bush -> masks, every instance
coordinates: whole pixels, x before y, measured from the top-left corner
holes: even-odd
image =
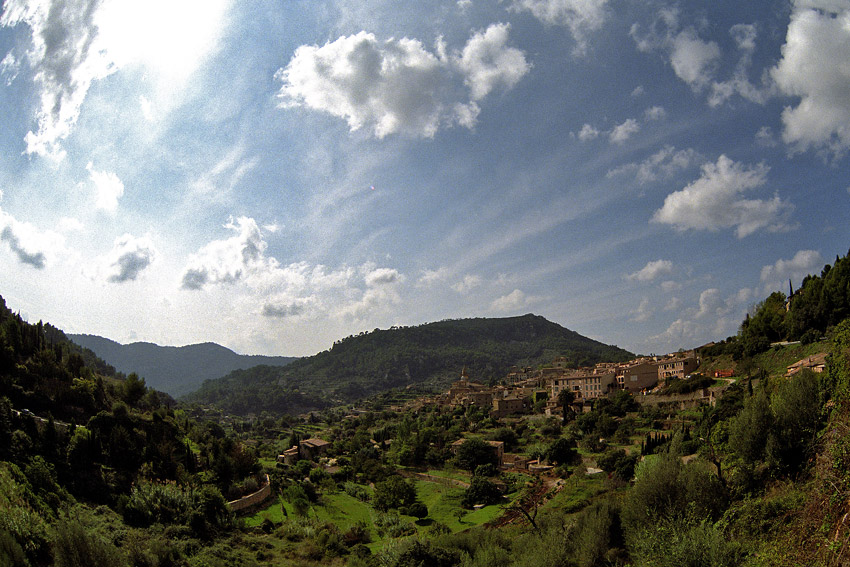
[[[79,522],[71,520],[62,520],[54,527],[53,548],[53,554],[56,567],[83,567],[102,566],[119,567],[127,565],[127,559],[112,543],[105,540],[95,533],[89,531]]]

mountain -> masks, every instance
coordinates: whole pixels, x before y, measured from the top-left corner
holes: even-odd
[[[296,361],[282,368],[258,367],[233,373],[223,378],[205,381],[197,391],[185,397],[184,401],[216,405],[231,413],[244,414],[265,411],[280,413],[297,413],[348,402],[396,388],[417,384],[434,388],[443,388],[457,378],[465,365],[472,380],[486,381],[503,379],[511,366],[535,366],[551,362],[557,356],[565,356],[573,367],[583,366],[602,361],[623,361],[634,357],[630,352],[588,338],[537,315],[528,314],[520,317],[449,320],[412,327],[394,327],[348,337],[335,343],[331,349]]]
[[[277,366],[284,366],[297,359],[293,357],[271,356],[241,355],[215,343],[206,343],[177,347],[160,346],[152,343],[140,342],[123,345],[109,339],[93,335],[77,334],[69,334],[68,337],[77,344],[92,351],[120,371],[128,374],[134,372],[145,379],[147,385],[175,396],[184,395],[194,390],[205,380],[224,376],[235,370],[249,368],[260,365]]]

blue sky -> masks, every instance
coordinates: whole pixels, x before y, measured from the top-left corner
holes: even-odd
[[[168,345],[211,341],[251,354],[310,355],[360,331],[453,318],[510,316],[533,312],[596,339],[642,353],[673,351],[733,335],[748,309],[774,290],[783,290],[848,252],[850,208],[850,2],[833,0],[685,2],[606,0],[319,1],[5,0],[0,24],[0,296],[30,320],[44,319],[70,332],[99,334],[122,342],[142,340]]]

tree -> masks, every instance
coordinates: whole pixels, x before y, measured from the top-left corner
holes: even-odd
[[[572,410],[571,405],[574,402],[575,396],[574,392],[564,387],[558,394],[557,400],[562,409],[562,423],[565,424],[575,416],[575,412]]]
[[[497,486],[483,476],[474,476],[471,481],[469,488],[464,493],[461,503],[465,508],[470,508],[477,504],[489,505],[497,503],[502,500],[502,495]]]
[[[373,503],[376,509],[383,511],[394,508],[408,507],[416,501],[416,493],[414,485],[410,482],[397,475],[394,475],[381,482],[375,483],[375,490],[373,498]]]
[[[494,448],[484,441],[476,438],[465,440],[458,448],[456,453],[455,462],[458,467],[471,472],[478,466],[488,464],[498,465],[498,460]]]

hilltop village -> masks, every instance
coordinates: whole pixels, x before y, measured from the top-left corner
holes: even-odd
[[[695,350],[661,356],[642,357],[623,363],[599,363],[592,367],[574,369],[568,367],[569,361],[564,357],[557,357],[550,366],[537,369],[512,367],[502,384],[490,386],[471,380],[464,367],[460,379],[452,384],[448,391],[433,397],[421,399],[418,403],[454,407],[476,406],[489,409],[491,418],[499,419],[515,414],[529,413],[538,408],[548,415],[559,414],[563,409],[562,403],[566,400],[575,413],[589,412],[595,399],[608,396],[622,390],[644,397],[665,387],[673,381],[687,378],[698,369],[700,362]],[[562,396],[562,391],[570,392],[572,396]]]

